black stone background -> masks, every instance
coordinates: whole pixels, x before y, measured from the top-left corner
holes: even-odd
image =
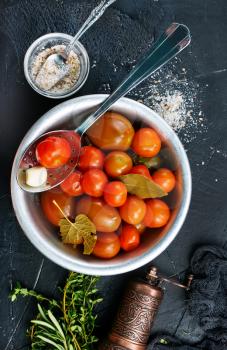
[[[217,244],[223,247],[227,240],[227,218],[226,183],[227,163],[224,154],[227,150],[227,104],[226,100],[227,82],[227,0],[118,0],[88,34],[81,40],[88,50],[91,60],[97,59],[97,67],[91,71],[88,81],[78,95],[96,93],[104,83],[110,82],[111,88],[115,87],[127,70],[125,65],[118,74],[114,73],[113,65],[119,63],[126,52],[129,58],[135,59],[142,54],[154,37],[172,21],[182,22],[190,27],[193,37],[192,46],[180,57],[193,78],[202,86],[208,85],[202,96],[202,108],[207,119],[208,133],[199,135],[187,147],[193,178],[193,193],[191,207],[186,221],[180,233],[171,245],[153,262],[167,275],[177,274],[180,278],[188,266],[190,257],[196,247],[202,244]],[[18,225],[12,208],[9,189],[10,170],[14,154],[21,139],[36,119],[59,102],[49,100],[36,94],[27,84],[23,75],[22,63],[25,50],[34,39],[47,32],[58,30],[64,32],[74,33],[79,27],[97,1],[65,0],[0,0],[0,7],[0,170],[0,333],[0,350],[28,348],[25,334],[29,321],[36,312],[33,300],[21,300],[13,305],[8,298],[10,290],[17,280],[29,287],[33,287],[50,296],[56,293],[57,285],[63,282],[67,272],[42,256],[29,242]],[[191,319],[185,311],[186,299],[184,292],[178,288],[167,287],[164,301],[156,320],[152,335],[159,331],[163,331],[192,342],[198,340],[202,335],[196,321]],[[128,279],[134,276],[143,276],[145,271],[145,267],[131,273],[112,277],[101,278],[100,287],[105,300],[99,312],[100,334],[105,334],[109,326],[124,286]],[[108,41],[108,30],[113,32],[113,41]],[[140,30],[135,35],[137,26]],[[204,166],[197,166],[204,161]],[[133,32],[135,37],[129,39]],[[222,150],[218,154],[215,149]]]

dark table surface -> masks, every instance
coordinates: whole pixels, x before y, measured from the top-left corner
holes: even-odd
[[[191,47],[180,56],[189,76],[202,92],[200,98],[206,130],[197,134],[186,146],[192,170],[193,180],[193,192],[190,210],[185,223],[179,234],[166,251],[161,254],[154,262],[166,275],[179,275],[189,267],[190,257],[197,246],[204,244],[216,244],[222,246],[227,242],[227,205],[226,196],[227,184],[226,180],[227,166],[227,103],[226,99],[227,85],[227,0],[119,0],[82,41],[87,48],[92,62],[95,63],[87,82],[78,95],[96,93],[103,84],[110,83],[110,89],[116,86],[125,71],[115,74],[117,61],[109,54],[119,48],[134,59],[146,49],[147,43],[139,37],[152,39],[172,21],[182,22],[190,27],[193,39]],[[44,257],[32,246],[19,227],[11,204],[9,184],[10,170],[14,154],[21,139],[32,124],[45,112],[60,101],[47,100],[33,92],[24,79],[22,64],[25,50],[34,39],[47,32],[58,31],[74,33],[79,27],[97,1],[58,0],[0,0],[0,53],[0,162],[1,166],[0,197],[0,350],[21,349],[27,342],[25,334],[29,321],[36,312],[32,300],[22,300],[13,304],[8,300],[8,295],[16,281],[49,295],[53,295],[59,283],[63,281],[67,272]],[[180,289],[168,287],[152,333],[163,331],[188,340],[198,340],[202,333],[185,313],[185,294]],[[115,308],[123,287],[128,279],[135,275],[143,276],[145,267],[131,273],[119,276],[101,278],[101,289],[105,300],[100,311],[100,322],[102,329],[106,330],[111,321],[109,316]],[[113,39],[111,43],[104,39],[95,41],[103,27],[113,32]],[[122,35],[110,20],[111,16],[120,18],[122,31]],[[139,28],[134,40],[124,40],[130,29]],[[137,47],[140,40],[142,47]],[[121,61],[121,50],[118,57]]]

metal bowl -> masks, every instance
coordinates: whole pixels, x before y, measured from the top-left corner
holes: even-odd
[[[27,146],[36,138],[40,135],[50,130],[66,128],[74,128],[80,124],[82,120],[108,96],[106,95],[90,95],[72,99],[60,104],[42,116],[27,133],[22,141],[16,154],[12,170],[11,179],[11,192],[14,209],[18,220],[25,233],[34,246],[50,259],[61,266],[67,269],[91,275],[112,275],[124,273],[140,267],[151,261],[164,251],[170,244],[176,236],[183,224],[189,207],[191,196],[191,175],[189,163],[184,149],[180,141],[177,136],[164,120],[153,111],[142,104],[127,98],[123,98],[113,105],[112,110],[123,114],[134,123],[139,121],[154,128],[161,136],[164,147],[165,156],[170,160],[171,166],[176,171],[177,181],[177,185],[175,189],[168,197],[168,201],[172,211],[171,219],[167,225],[163,228],[155,231],[145,232],[142,236],[142,244],[135,250],[128,253],[123,253],[110,260],[102,260],[92,256],[84,256],[77,250],[68,246],[63,244],[59,239],[55,228],[50,225],[45,218],[40,207],[39,197],[22,191],[18,185],[16,179],[16,170],[20,159]]]

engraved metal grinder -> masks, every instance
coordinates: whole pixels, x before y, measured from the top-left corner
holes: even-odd
[[[147,345],[148,339],[150,335],[151,329],[158,310],[163,298],[164,292],[160,285],[164,282],[171,283],[186,290],[189,290],[193,277],[193,276],[189,274],[186,286],[172,279],[166,278],[158,274],[156,267],[151,267],[146,277],[146,281],[136,281],[129,283],[124,295],[117,313],[116,319],[108,336],[108,339],[103,341],[99,346],[99,350],[145,350]]]

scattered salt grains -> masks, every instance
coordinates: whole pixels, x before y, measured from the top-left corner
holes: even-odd
[[[165,96],[156,97],[156,100],[154,104],[154,108],[157,113],[176,131],[185,127],[187,117],[191,115],[189,111],[186,115],[186,109],[182,94],[178,91],[176,91],[171,94],[169,93]]]
[[[118,71],[118,67],[114,62],[113,64],[113,69],[115,73]]]
[[[96,68],[97,64],[97,61],[95,59],[92,63],[91,68],[92,69]]]
[[[104,83],[103,85],[102,83],[101,92],[102,92],[106,94],[110,94],[111,92],[111,88],[110,83]]]
[[[212,153],[216,153],[225,158],[226,160],[227,156],[227,152],[223,150],[218,149],[212,146],[210,146],[210,151],[211,149]]]
[[[158,113],[170,126],[174,131],[178,133],[183,143],[186,144],[190,143],[199,134],[201,134],[207,131],[206,124],[206,120],[201,109],[201,102],[198,96],[199,95],[200,87],[198,84],[187,78],[187,72],[185,68],[181,69],[180,73],[177,72],[176,66],[177,62],[177,57],[167,69],[165,67],[156,72],[152,77],[146,80],[143,86],[139,86],[129,94],[130,96],[140,101]]]

